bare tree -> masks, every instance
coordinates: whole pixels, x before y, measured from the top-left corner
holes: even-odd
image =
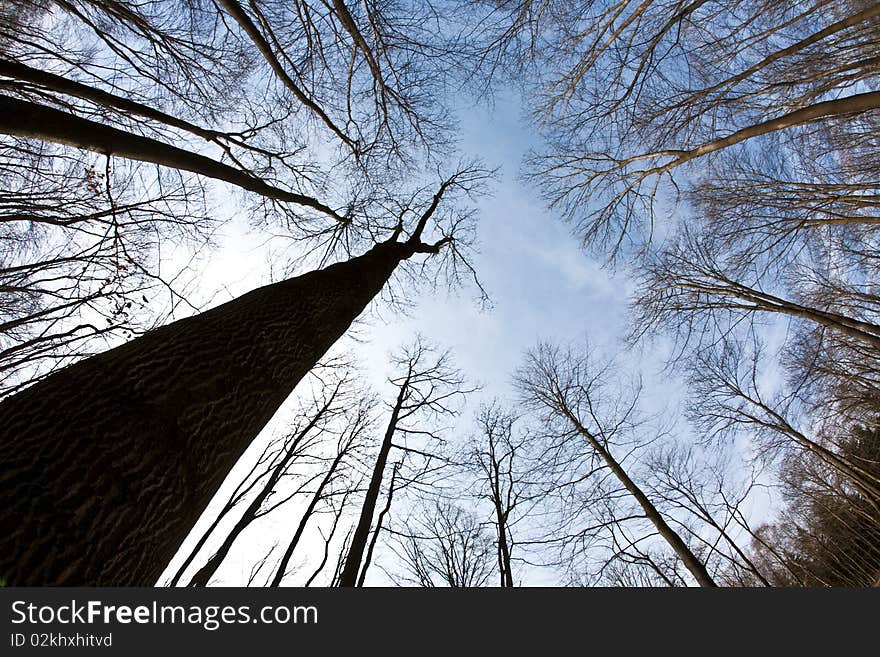
[[[253,291],[205,313],[169,324],[127,344],[71,366],[4,401],[0,407],[4,437],[4,510],[14,518],[16,530],[5,536],[4,567],[12,582],[23,576],[55,581],[62,575],[86,581],[109,581],[117,576],[154,581],[238,457],[296,385],[379,292],[400,262],[418,253],[435,253],[454,239],[452,234],[428,244],[421,237],[444,195],[469,184],[474,174],[462,172],[444,182],[405,241],[399,241],[403,225],[363,256]],[[114,527],[143,559],[143,574],[131,566],[124,548],[109,560],[90,535],[102,527]],[[148,505],[124,491],[133,481],[120,485],[127,458],[137,468],[144,491],[154,491],[157,503]],[[87,517],[94,528],[87,531],[75,509],[100,503]],[[152,437],[157,434],[174,436],[175,449],[159,448]],[[97,472],[93,464],[116,454],[119,461]],[[45,554],[29,551],[42,544],[52,547]],[[39,558],[45,567],[37,568],[23,557]],[[108,529],[102,534],[110,540],[115,534]],[[153,546],[144,552],[140,540]],[[55,450],[64,444],[63,457]]]
[[[201,189],[178,176],[136,171],[126,165],[110,168],[109,160],[86,162],[58,153],[49,158],[51,150],[19,141],[0,148],[0,237],[0,370],[3,374],[0,394],[7,395],[76,358],[138,334],[162,322],[181,307],[191,311],[187,299],[188,272],[169,268],[160,256],[162,243],[166,238],[189,250],[208,243],[216,223],[205,214]]]
[[[345,429],[339,437],[336,446],[336,453],[320,477],[316,477],[317,484],[276,567],[275,572],[268,585],[274,587],[280,586],[289,572],[292,556],[304,533],[309,522],[315,514],[319,506],[335,495],[341,495],[333,489],[342,489],[341,497],[345,497],[351,489],[352,479],[346,471],[352,469],[352,465],[346,463],[346,459],[353,460],[357,452],[362,448],[371,427],[370,410],[373,400],[362,400],[352,410]],[[341,482],[337,487],[336,482]]]
[[[136,5],[109,0],[19,1],[5,6],[0,31],[1,132],[11,136],[0,145],[0,165],[4,173],[0,201],[0,295],[0,394],[12,393],[50,371],[168,321],[179,307],[193,312],[180,271],[168,271],[170,245],[188,244],[192,252],[208,245],[211,234],[224,219],[207,201],[206,179],[214,178],[253,192],[254,217],[264,224],[280,213],[287,231],[338,246],[343,231],[347,253],[372,243],[369,206],[392,197],[378,190],[392,165],[402,174],[414,143],[443,142],[442,102],[420,96],[447,77],[453,62],[437,32],[388,8],[350,14],[342,3],[319,19],[309,7],[288,8],[279,3],[250,3],[250,10],[274,46],[272,61],[240,35],[213,3],[198,1],[182,6],[152,0]],[[302,114],[328,117],[328,110],[357,133],[369,133],[373,151],[385,151],[375,171],[367,162],[366,149],[348,139],[346,152],[356,147],[357,170],[341,175],[305,149],[308,142],[323,139],[301,121]],[[271,80],[280,57],[290,62],[285,46],[298,52],[307,45],[308,72],[297,73],[301,92],[276,89]],[[369,127],[378,117],[379,98],[371,98],[376,76],[398,77],[394,102],[384,102],[380,130]],[[395,109],[401,105],[412,126],[424,126],[426,131],[406,135]],[[416,59],[397,50],[404,43],[436,56]],[[255,25],[245,9],[227,3],[241,24]],[[353,40],[364,20],[372,26],[356,47]],[[317,197],[335,187],[337,199],[330,205]],[[376,72],[364,70],[364,56],[378,61]],[[346,97],[345,108],[322,109]],[[355,229],[351,213],[363,209]],[[357,198],[367,188],[376,198]],[[334,179],[360,182],[335,186]],[[296,16],[301,29],[287,27]],[[166,289],[171,301],[159,303]],[[333,217],[329,226],[316,217]],[[164,166],[137,166],[141,161]],[[345,168],[346,155],[335,164]]]
[[[363,587],[368,572],[373,560],[375,550],[387,522],[393,502],[395,494],[399,489],[397,483],[402,461],[398,461],[392,465],[392,473],[385,499],[385,503],[377,518],[371,534],[369,544],[365,553],[356,586]]]
[[[300,3],[150,3],[133,5],[112,0],[60,0],[54,3],[22,2],[0,22],[0,79],[5,153],[29,163],[3,198],[3,229],[17,240],[0,265],[7,316],[2,317],[4,373],[21,373],[13,392],[33,380],[33,362],[62,365],[88,354],[86,339],[166,324],[133,341],[63,369],[2,402],[4,511],[15,530],[4,535],[1,571],[13,583],[153,583],[234,462],[297,383],[385,285],[395,270],[417,253],[435,256],[436,268],[404,265],[399,272],[411,281],[473,273],[466,259],[472,214],[449,209],[452,195],[477,192],[488,172],[463,164],[430,190],[413,174],[415,161],[433,167],[433,149],[443,149],[447,125],[442,100],[424,95],[440,88],[455,68],[446,33],[394,6],[356,9],[337,2],[328,13]],[[297,255],[320,266],[342,257],[343,262],[267,287],[195,317],[168,324],[163,317],[131,322],[151,283],[171,289],[174,309],[184,295],[161,272],[159,251],[176,226],[187,236],[206,237],[196,221],[210,214],[200,191],[215,180],[243,189],[247,208],[259,224],[280,224],[302,249]],[[39,249],[30,250],[28,230],[53,227]],[[51,189],[70,188],[54,206]],[[431,16],[428,6],[412,15]]]
[[[344,491],[341,497],[337,502],[335,497],[330,497],[327,502],[331,505],[336,507],[330,511],[333,519],[330,527],[325,535],[325,530],[319,527],[319,532],[321,535],[324,545],[321,559],[317,566],[303,585],[308,588],[323,572],[329,560],[331,545],[339,527],[340,523],[348,504],[349,498],[353,491],[349,489]],[[331,583],[335,583],[338,576],[338,569],[333,574],[333,579]],[[346,539],[343,543],[343,548],[348,542]]]
[[[791,285],[803,298],[785,299],[783,290],[767,289],[760,272],[749,272],[747,280],[739,280],[727,271],[728,264],[714,246],[685,232],[680,240],[646,261],[643,267],[643,277],[638,300],[637,332],[654,327],[679,329],[684,334],[692,333],[712,336],[711,326],[734,325],[737,318],[754,314],[773,314],[813,323],[864,343],[874,349],[880,348],[880,327],[875,323],[878,299],[869,293],[862,293],[839,282],[835,285],[829,282],[821,296],[816,286]],[[810,271],[810,278],[822,285],[819,271]],[[824,302],[820,307],[803,303],[810,299]]]
[[[821,435],[810,436],[810,426],[801,426],[795,418],[803,417],[798,411],[797,399],[783,393],[768,391],[759,374],[762,344],[756,340],[753,344],[726,342],[722,349],[701,351],[695,360],[691,376],[694,399],[690,415],[707,436],[720,436],[745,429],[763,439],[759,445],[770,458],[792,448],[808,452],[847,479],[875,506],[880,500],[880,483],[872,467],[849,457]]]
[[[703,450],[698,454],[694,446],[672,442],[651,450],[647,457],[647,471],[651,473],[650,494],[660,508],[668,509],[668,515],[682,534],[688,536],[697,545],[706,564],[715,579],[731,583],[754,582],[763,586],[771,586],[770,582],[748,552],[748,545],[755,533],[744,508],[754,490],[760,486],[759,480],[762,473],[757,467],[731,467],[729,450]]]
[[[561,466],[565,477],[576,482],[606,470],[636,502],[641,512],[701,586],[716,586],[704,563],[685,542],[658,510],[655,504],[631,477],[624,466],[611,452],[612,440],[620,441],[624,432],[633,429],[635,418],[634,413],[638,394],[632,395],[629,399],[604,397],[603,387],[608,368],[594,365],[584,356],[547,345],[541,345],[527,356],[526,363],[517,375],[517,383],[525,402],[541,413],[551,432],[557,436],[555,443],[544,446],[549,461],[556,468]],[[600,523],[602,527],[611,528],[614,545],[625,542],[621,555],[642,557],[644,553],[628,534],[620,518],[612,514],[610,520]],[[586,454],[574,441],[584,441],[589,448]]]
[[[338,584],[344,587],[358,586],[365,580],[365,569],[369,564],[369,559],[365,559],[374,516],[378,504],[390,452],[395,448],[405,456],[412,453],[426,455],[426,451],[407,445],[407,438],[414,437],[436,441],[438,436],[428,423],[434,418],[456,414],[456,403],[467,393],[462,376],[453,366],[449,352],[438,352],[418,339],[413,344],[392,357],[392,364],[400,373],[388,380],[397,390],[395,402],[389,406],[390,416],[373,468],[366,494]],[[384,510],[373,531],[374,540],[370,544],[369,555],[381,529],[381,517],[387,515]],[[386,497],[389,505],[394,492],[394,480]],[[395,435],[403,439],[394,443]],[[393,480],[397,478],[398,465]],[[410,483],[416,478],[409,476]],[[427,454],[428,460],[435,457]]]
[[[319,475],[314,475],[315,463],[303,463],[309,460],[309,454],[343,408],[351,403],[350,395],[342,391],[350,382],[344,373],[334,385],[331,381],[314,402],[314,408],[307,410],[301,426],[292,428],[291,434],[282,440],[276,457],[271,464],[268,475],[239,518],[210,558],[198,570],[190,579],[189,586],[206,586],[229,553],[233,545],[243,531],[260,518],[265,516],[305,490]],[[311,470],[311,475],[300,474],[297,486],[290,492],[278,490],[283,478],[293,479],[292,465]]]
[[[434,507],[408,519],[402,529],[394,532],[395,541],[392,545],[392,549],[399,559],[406,574],[388,574],[400,584],[414,584],[424,587],[446,586],[456,588],[480,587],[488,584],[496,568],[495,549],[492,538],[473,514],[455,505],[437,500]]]
[[[1,132],[0,165],[6,174],[0,195],[0,234],[4,239],[0,263],[0,364],[4,382],[0,394],[13,392],[55,368],[166,322],[174,310],[189,303],[179,272],[167,272],[170,248],[187,242],[193,251],[209,245],[209,236],[227,217],[206,201],[215,179],[240,188],[253,221],[307,242],[303,251],[322,264],[340,254],[350,255],[375,244],[377,235],[394,230],[399,214],[412,206],[412,197],[395,195],[400,177],[411,177],[417,159],[450,152],[446,146],[451,127],[441,91],[462,66],[455,53],[465,43],[457,35],[434,27],[439,18],[430,3],[351,7],[340,1],[322,10],[303,2],[190,2],[184,6],[157,0],[134,4],[110,0],[17,0],[4,6],[0,27]],[[172,297],[168,305],[156,302],[165,287]]]
[[[472,438],[473,447],[469,457],[470,464],[476,471],[480,496],[488,501],[492,509],[492,525],[496,534],[497,562],[500,587],[514,587],[512,557],[516,544],[513,534],[513,528],[522,518],[520,507],[525,504],[534,505],[535,500],[530,498],[522,462],[528,435],[520,435],[516,433],[515,425],[518,418],[495,402],[482,408],[477,419],[480,433]]]
[[[664,331],[678,340],[669,362],[683,366],[693,378],[695,415],[704,415],[707,436],[727,422],[761,454],[802,458],[831,469],[870,503],[877,495],[871,470],[847,457],[836,437],[875,423],[878,362],[877,236],[878,134],[880,119],[877,52],[880,10],[874,1],[828,0],[782,3],[759,0],[654,0],[533,3],[528,0],[508,3],[468,3],[481,21],[485,43],[483,63],[489,74],[506,74],[521,85],[535,123],[547,139],[526,162],[526,176],[536,181],[553,208],[575,224],[580,239],[611,260],[626,253],[640,277],[633,341]],[[756,333],[783,345],[753,361],[734,377],[727,364]],[[774,579],[729,544],[746,579],[763,584]],[[760,373],[782,384],[768,395]],[[770,542],[755,537],[765,551]]]
[[[791,453],[783,468],[782,490],[786,506],[778,520],[759,528],[752,544],[752,558],[762,565],[775,585],[786,586],[874,586],[880,569],[880,553],[877,548],[880,515],[875,507],[835,469],[808,453]],[[877,450],[878,441],[873,428],[862,427],[853,429],[849,437],[839,440],[846,458],[857,460],[876,471],[880,460]]]
[[[271,473],[278,458],[283,453],[276,448],[278,444],[274,441],[267,444],[260,456],[245,476],[241,479],[211,523],[201,535],[167,584],[171,587],[176,586],[190,565],[227,515],[237,507],[267,474]]]
[[[726,165],[731,155],[758,154],[753,171],[759,176],[769,162],[788,159],[793,176],[769,196],[773,200],[786,184],[815,183],[811,169],[834,175],[848,169],[853,154],[868,168],[853,168],[852,192],[857,193],[860,182],[877,178],[877,167],[861,158],[876,160],[876,146],[868,135],[876,132],[878,103],[876,46],[879,11],[872,1],[818,0],[784,5],[766,0],[739,0],[728,4],[702,0],[657,0],[617,2],[596,1],[583,3],[551,2],[478,3],[475,11],[483,13],[487,63],[517,73],[527,89],[533,118],[547,132],[549,148],[533,157],[528,170],[538,176],[549,200],[576,223],[582,236],[606,252],[615,252],[629,239],[649,238],[659,192],[689,189],[688,173],[710,170],[700,188],[700,196],[709,197],[741,184],[740,169]],[[718,214],[716,221],[727,224],[728,216]],[[758,196],[751,199],[751,209],[762,201]]]

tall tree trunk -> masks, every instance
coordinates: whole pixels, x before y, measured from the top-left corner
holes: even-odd
[[[392,476],[385,505],[379,515],[361,568],[357,583],[357,587],[363,587],[366,575],[369,567],[372,561],[372,557],[381,532],[382,531],[384,519],[390,511],[392,505],[395,488],[395,484],[401,461],[394,465]]]
[[[70,366],[0,403],[0,575],[11,585],[153,585],[236,461],[294,388],[381,289],[401,260],[420,248],[417,242],[399,243],[391,239],[350,260],[255,290],[216,308],[157,329],[133,341]]]
[[[338,586],[343,587],[353,587],[357,585],[358,576],[369,537],[373,517],[380,493],[384,473],[401,409],[406,396],[409,384],[409,376],[401,385],[377,458],[359,518],[340,578]]]
[[[876,348],[880,348],[880,326],[835,312],[802,305],[784,298],[767,293],[730,279],[716,275],[720,285],[686,282],[680,283],[677,287],[723,298],[730,298],[745,302],[751,306],[733,306],[745,310],[754,310],[782,314],[809,320],[867,343]]]
[[[0,58],[0,75],[32,83],[41,87],[80,98],[133,115],[140,116],[186,131],[210,141],[222,137],[223,133],[209,130],[139,102],[48,72],[30,67],[20,62]]]
[[[178,147],[89,120],[46,106],[14,98],[0,94],[0,133],[66,145],[107,155],[112,155],[192,172],[211,178],[224,181],[271,199],[310,207],[332,217],[342,224],[348,220],[338,215],[334,210],[312,197],[282,189],[269,184],[251,173]]]
[[[498,527],[498,560],[500,575],[500,587],[514,587],[512,573],[510,551],[507,535],[506,516],[498,506],[496,506],[496,516]]]
[[[751,139],[789,128],[807,124],[820,119],[846,117],[880,109],[880,92],[872,91],[820,102],[795,110],[779,116],[738,130],[726,136],[709,141],[687,150],[675,150],[669,149],[639,156],[633,160],[654,156],[674,156],[674,159],[666,164],[644,171],[639,171],[639,175],[656,175],[664,173],[693,160]]]
[[[331,480],[337,468],[346,454],[348,450],[340,444],[338,453],[312,497],[300,520],[299,524],[280,561],[276,571],[270,583],[270,587],[279,587],[287,573],[291,557],[302,536],[309,521],[314,513],[315,509],[324,496],[324,490]]]
[[[654,505],[641,489],[628,475],[624,469],[594,435],[571,413],[564,411],[575,430],[586,438],[592,448],[596,451],[619,481],[636,500],[658,532],[666,541],[701,586],[706,587],[716,587],[717,585],[702,563],[690,549],[678,534],[665,520]]]

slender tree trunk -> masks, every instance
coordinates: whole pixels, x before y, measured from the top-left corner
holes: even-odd
[[[500,465],[494,449],[494,443],[490,440],[489,458],[491,459],[489,467],[490,486],[492,492],[491,499],[496,515],[496,525],[498,542],[496,551],[501,587],[512,587],[513,585],[510,555],[510,549],[508,541],[507,526],[508,513],[504,506],[504,497],[501,490],[501,478]]]
[[[57,92],[80,98],[133,115],[141,116],[191,133],[210,141],[223,136],[223,133],[206,129],[184,120],[173,116],[144,104],[49,72],[30,67],[22,63],[0,58],[0,74],[14,79],[26,81]]]
[[[758,310],[784,314],[809,320],[868,343],[875,347],[880,347],[880,326],[837,313],[801,305],[783,298],[765,293],[735,282],[731,282],[728,289],[721,287],[707,289],[708,293],[730,296],[754,304]]]
[[[271,587],[279,587],[287,571],[291,557],[305,530],[307,523],[311,518],[317,505],[323,497],[323,491],[332,478],[347,450],[340,445],[339,452],[313,495],[301,518],[297,528],[280,561],[275,574],[270,584]]]
[[[395,483],[400,463],[399,461],[393,469],[389,490],[386,500],[386,503],[379,515],[371,538],[357,582],[357,587],[363,587],[367,572],[372,560],[373,553],[383,526],[383,522],[390,510],[392,505],[395,488]]]
[[[501,587],[513,587],[513,583],[511,566],[510,551],[507,538],[506,519],[500,508],[496,506],[496,511],[498,527],[498,560],[500,572],[500,583]]]
[[[260,516],[263,505],[275,488],[278,482],[287,471],[289,465],[298,452],[298,447],[320,419],[328,410],[339,390],[338,385],[335,391],[328,401],[320,408],[307,424],[286,447],[286,453],[273,468],[269,476],[257,494],[250,502],[242,515],[227,535],[218,549],[194,575],[189,582],[189,586],[206,586],[230,551],[234,543],[243,531]]]
[[[334,519],[330,531],[324,539],[324,545],[322,558],[317,567],[305,583],[303,587],[309,587],[323,570],[327,563],[329,558],[330,547],[339,525],[339,522],[344,512],[351,491],[347,491],[343,496],[338,508],[334,514]]]
[[[356,143],[337,126],[328,116],[321,107],[314,102],[296,83],[287,73],[273,51],[271,46],[241,5],[237,0],[218,0],[218,4],[224,8],[234,19],[251,40],[274,72],[282,82],[294,95],[299,101],[317,115],[326,126],[332,131],[345,143],[356,149]],[[256,4],[252,4],[252,8],[256,8]]]
[[[175,574],[167,584],[168,587],[176,587],[184,573],[201,550],[207,541],[212,535],[221,522],[235,506],[232,501],[234,497],[233,496],[215,517],[211,524],[201,535],[199,539],[190,551],[188,555],[178,568]]]
[[[168,582],[166,586],[175,588],[189,566],[221,522],[262,479],[265,473],[258,473],[248,484],[247,481],[258,469],[271,446],[270,444],[265,449],[261,457],[250,472],[242,479],[227,500],[225,504],[215,517],[211,524],[201,535],[199,539],[190,551],[188,555],[180,565],[174,575]]]
[[[381,289],[399,262],[413,254],[418,245],[388,241],[376,246],[362,256],[253,291],[207,312],[158,328],[133,341],[70,366],[0,403],[0,575],[11,585],[153,585],[238,458],[294,388]]]
[[[406,381],[401,385],[374,468],[369,486],[364,501],[361,512],[338,584],[341,587],[355,587],[369,535],[373,517],[380,493],[383,476],[400,412],[405,399],[409,383],[409,376]]]
[[[202,587],[207,586],[210,580],[226,557],[239,536],[258,516],[259,510],[272,488],[278,482],[274,476],[271,480],[271,486],[264,487],[251,503],[227,535],[220,546],[208,560],[193,576],[190,580],[188,586],[193,587]]]
[[[225,506],[212,522],[212,524],[202,534],[197,542],[184,561],[177,570],[175,574],[168,583],[167,587],[176,587],[180,579],[207,541],[210,536],[212,536],[217,527],[223,519],[233,507]]]
[[[591,446],[600,456],[615,476],[636,500],[643,510],[646,516],[702,587],[713,587],[717,585],[706,569],[704,565],[696,556],[673,528],[669,526],[654,505],[636,483],[629,477],[624,469],[604,447],[599,440],[570,413],[563,411],[578,432],[585,437]]]
[[[712,140],[688,150],[664,150],[651,155],[669,155],[676,157],[673,161],[643,173],[657,174],[664,173],[695,159],[757,137],[829,117],[840,117],[863,113],[880,109],[880,92],[865,92],[828,101],[820,102],[738,130],[724,137]]]
[[[341,223],[347,222],[333,210],[314,198],[278,188],[247,172],[184,149],[92,121],[46,106],[6,96],[0,94],[0,133],[67,145],[96,152],[188,171],[230,183],[268,198],[310,207],[334,218]]]

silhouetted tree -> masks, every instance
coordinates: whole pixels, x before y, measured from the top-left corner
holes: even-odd
[[[363,252],[347,261],[265,288],[196,317],[163,326],[136,340],[74,365],[7,399],[2,405],[3,513],[14,529],[3,536],[0,570],[11,583],[152,583],[235,461],[289,392],[385,284],[398,265],[417,253],[441,254],[440,270],[458,277],[470,227],[467,213],[447,213],[448,198],[456,191],[475,191],[485,174],[467,165],[443,179],[430,201],[424,188],[406,192],[398,182],[418,155],[442,144],[445,126],[442,100],[420,95],[442,85],[453,65],[442,34],[391,7],[352,10],[340,2],[318,21],[309,7],[276,3],[222,3],[221,16],[213,3],[124,3],[113,0],[66,0],[55,3],[20,2],[0,23],[1,129],[10,169],[27,164],[13,179],[3,224],[18,241],[0,265],[9,319],[2,318],[4,365],[25,384],[33,378],[27,368],[42,359],[64,364],[85,354],[85,338],[139,327],[130,321],[159,268],[150,259],[176,227],[189,236],[208,212],[197,190],[211,178],[253,193],[253,211],[262,224],[279,219],[307,254],[322,262]],[[30,226],[52,226],[38,250],[27,245]],[[295,65],[289,53],[303,46],[308,54]],[[95,326],[94,311],[109,319],[108,327]]]
[[[403,531],[396,531],[392,549],[398,557],[406,574],[400,575],[390,574],[400,584],[414,584],[424,587],[446,586],[456,588],[478,587],[487,585],[496,569],[495,550],[491,536],[473,514],[455,505],[438,500],[432,508],[426,508],[417,515],[412,516],[405,522]]]
[[[13,392],[52,369],[168,321],[168,313],[187,301],[186,289],[177,272],[167,272],[170,247],[199,250],[228,215],[206,200],[216,188],[210,180],[223,181],[246,191],[246,208],[258,225],[281,226],[286,235],[309,242],[304,251],[326,259],[367,249],[378,233],[393,229],[397,217],[388,218],[388,207],[404,212],[407,200],[395,203],[400,178],[411,178],[419,157],[445,154],[450,130],[442,89],[460,67],[458,36],[431,27],[433,12],[429,3],[363,8],[337,2],[326,13],[304,3],[263,2],[216,4],[199,0],[183,5],[157,0],[134,4],[112,0],[17,0],[4,5],[0,28],[0,168],[4,173],[0,194],[0,314],[0,394]],[[163,286],[171,292],[170,304],[158,303]]]
[[[341,488],[343,498],[351,488],[352,478],[346,471],[354,466],[345,463],[346,459],[354,459],[356,452],[364,446],[371,425],[370,414],[372,400],[362,400],[351,412],[344,430],[337,441],[336,453],[320,477],[316,477],[317,484],[283,553],[268,586],[276,587],[281,585],[290,568],[292,556],[304,533],[309,522],[314,516],[319,505],[324,503],[335,494],[333,488]],[[338,480],[340,486],[334,486]]]
[[[309,460],[310,452],[315,449],[315,444],[329,430],[328,426],[352,401],[343,388],[351,384],[344,374],[336,383],[329,382],[320,397],[314,400],[314,407],[306,412],[300,426],[293,426],[291,434],[281,441],[277,456],[270,464],[268,475],[241,515],[209,559],[196,572],[189,581],[189,586],[206,586],[229,553],[233,545],[243,531],[260,518],[268,514],[302,492],[323,473],[315,474],[315,463],[302,463]],[[290,471],[293,466],[311,465],[311,473],[307,475],[300,473],[298,485],[292,492],[278,490],[283,478],[290,480],[294,473]]]
[[[606,470],[635,501],[641,513],[633,517],[645,517],[701,586],[716,586],[704,563],[667,521],[641,487],[633,480],[621,461],[612,454],[613,440],[622,441],[624,432],[633,430],[637,394],[627,398],[618,392],[609,394],[603,389],[608,367],[597,366],[586,356],[547,345],[541,345],[527,356],[526,362],[517,375],[517,383],[524,402],[541,414],[553,439],[542,447],[553,469],[562,468],[562,488]],[[636,546],[641,539],[629,539],[621,519],[612,512],[611,517],[601,522],[597,528],[610,528],[617,553],[625,557],[635,554],[640,559],[647,555]],[[606,492],[601,499],[609,500],[620,494]],[[625,542],[622,550],[619,546],[620,535]],[[587,451],[580,445],[585,442]]]
[[[292,390],[382,288],[400,263],[418,253],[435,254],[455,239],[451,233],[430,244],[421,239],[444,194],[468,188],[483,175],[470,169],[446,179],[403,241],[403,222],[387,239],[359,257],[256,290],[202,314],[161,327],[133,341],[68,367],[0,403],[3,463],[3,512],[15,528],[3,536],[3,570],[11,582],[153,583],[234,463]]]
[[[283,453],[278,447],[277,441],[273,441],[265,446],[261,454],[246,475],[238,483],[214,518],[210,525],[205,529],[166,585],[171,586],[176,586],[187,569],[227,515],[237,507],[247,496],[274,468],[278,459]]]
[[[580,3],[554,1],[537,4],[527,1],[507,3],[475,3],[486,41],[484,60],[494,71],[505,70],[525,87],[532,116],[547,135],[548,147],[537,152],[528,165],[553,205],[578,224],[579,233],[605,253],[614,253],[630,239],[637,242],[653,233],[655,202],[699,182],[696,204],[705,210],[733,190],[750,198],[733,219],[726,212],[706,216],[733,239],[756,239],[762,224],[758,206],[771,212],[796,187],[799,201],[780,210],[793,219],[803,208],[822,206],[829,212],[810,212],[805,232],[826,220],[833,225],[840,211],[855,221],[876,222],[871,183],[877,179],[876,145],[869,135],[876,134],[880,102],[875,55],[880,14],[875,3],[864,0],[823,0],[782,4],[768,0],[740,0],[731,3],[702,0],[595,1]],[[756,180],[763,182],[758,194],[751,194]],[[775,176],[783,162],[784,175]]]
[[[495,530],[499,581],[501,587],[514,587],[512,555],[516,544],[513,535],[513,527],[519,519],[519,507],[527,502],[533,504],[535,500],[529,499],[522,461],[527,436],[517,435],[514,425],[518,419],[496,402],[482,408],[477,419],[479,433],[473,437],[473,448],[469,456],[470,465],[476,470],[477,486],[480,496],[490,503],[492,510],[492,525]]]
[[[467,393],[460,373],[452,366],[449,352],[437,353],[418,338],[415,343],[392,357],[392,364],[401,372],[388,380],[397,390],[396,400],[390,407],[390,417],[375,461],[364,501],[339,580],[339,586],[351,587],[360,585],[364,579],[365,558],[375,511],[379,501],[390,452],[394,447],[406,454],[415,450],[405,442],[409,435],[436,438],[430,427],[425,424],[432,417],[454,414],[456,401]],[[377,520],[370,549],[382,527]],[[392,482],[386,499],[390,502],[395,487]],[[395,436],[402,436],[404,440],[395,445]]]

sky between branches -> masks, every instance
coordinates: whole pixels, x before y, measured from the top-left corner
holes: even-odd
[[[623,268],[613,272],[603,268],[601,259],[584,252],[571,232],[543,203],[536,190],[518,175],[524,154],[537,142],[521,113],[520,101],[514,93],[499,94],[492,106],[460,107],[462,152],[482,158],[489,167],[501,167],[494,194],[479,201],[478,251],[473,263],[490,298],[490,307],[482,308],[473,287],[420,295],[405,313],[394,312],[374,302],[351,332],[330,351],[355,353],[375,389],[386,398],[394,392],[388,385],[388,353],[419,334],[442,349],[450,349],[458,366],[469,380],[483,386],[479,392],[471,395],[449,439],[463,439],[473,428],[473,420],[480,403],[496,398],[508,402],[512,397],[511,376],[525,352],[539,341],[575,342],[587,339],[604,355],[617,355],[622,367],[644,378],[643,407],[649,412],[668,411],[674,415],[684,400],[684,385],[663,368],[665,343],[661,340],[624,352],[622,341],[627,331],[627,302],[632,285]],[[264,235],[248,229],[246,218],[239,215],[216,235],[219,247],[194,266],[198,283],[194,293],[204,295],[204,310],[283,276],[283,264],[265,261],[282,251]],[[239,540],[217,574],[215,584],[240,585],[247,580],[251,566],[261,558],[276,537],[283,543],[303,504],[293,501],[277,510]],[[283,432],[293,412],[295,392],[257,439],[232,472],[159,582],[169,577],[271,437]],[[552,572],[535,569],[522,582],[528,584],[555,584]],[[223,536],[223,524],[195,562],[203,562]],[[379,568],[371,568],[366,584],[389,584]],[[767,500],[755,499],[753,509],[756,514],[766,514]],[[305,538],[302,553],[309,552],[309,539]],[[324,548],[315,534],[315,549]]]

